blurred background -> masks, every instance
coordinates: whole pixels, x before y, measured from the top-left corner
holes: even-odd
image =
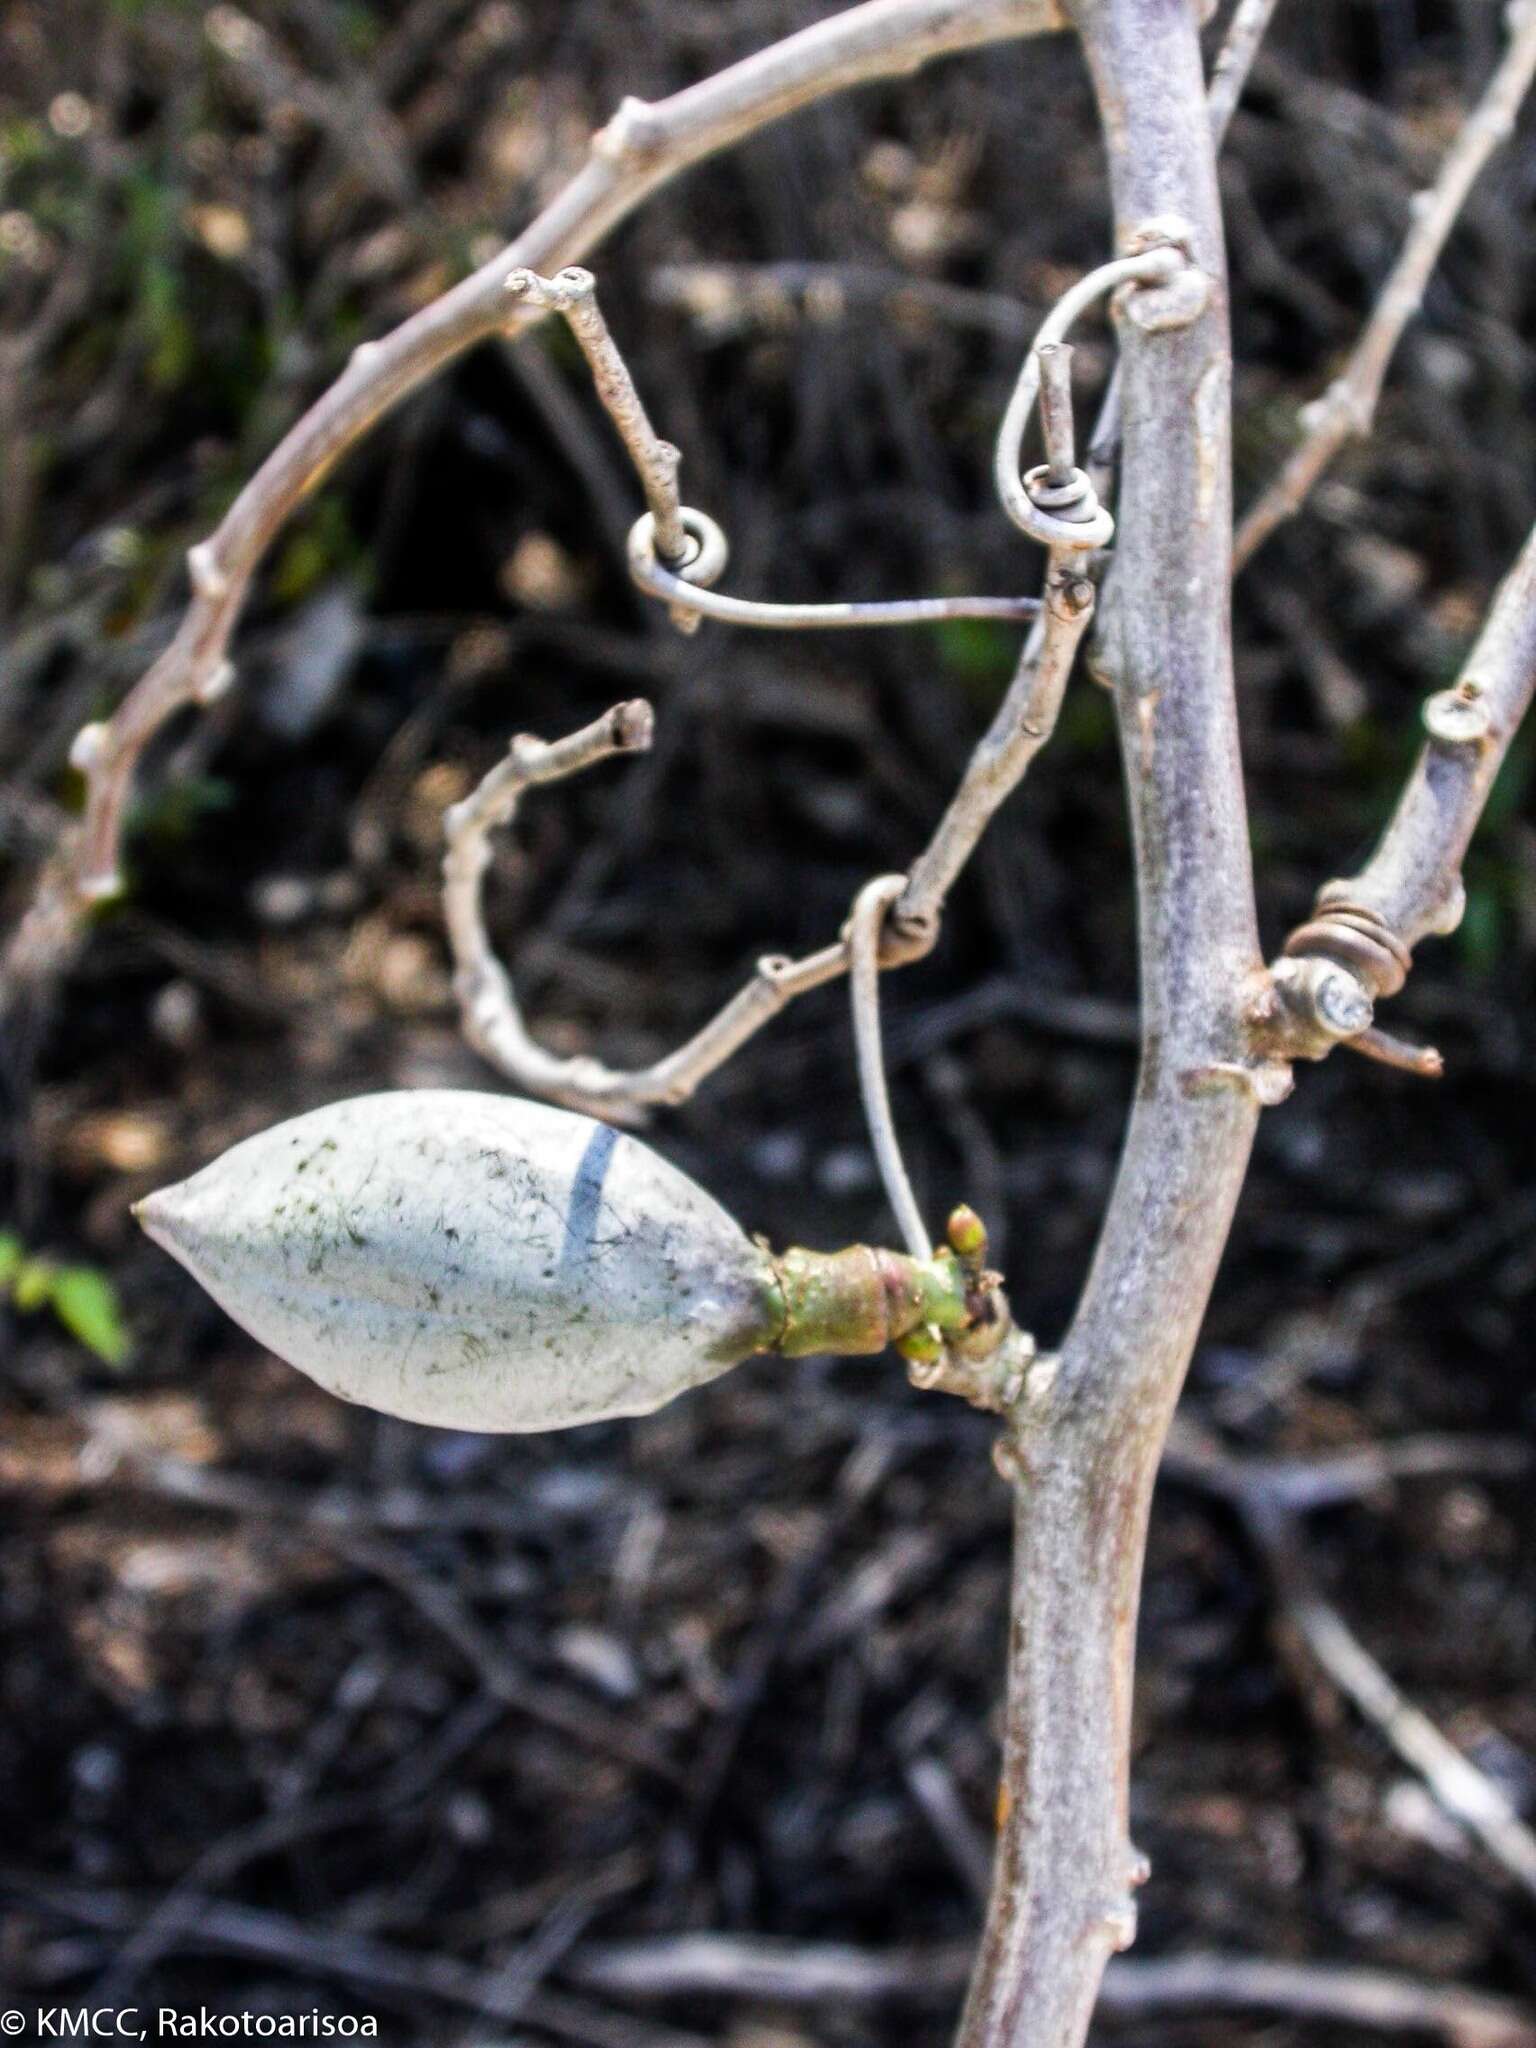
[[[494,931],[547,1042],[639,1061],[683,1039],[762,953],[825,943],[868,874],[903,867],[925,839],[1011,672],[1010,630],[680,638],[627,585],[621,543],[639,498],[567,334],[551,323],[517,349],[481,348],[389,419],[278,540],[236,648],[243,687],[156,746],[132,818],[127,889],[52,1002],[13,1019],[0,1055],[0,1988],[8,2001],[374,2016],[390,2043],[618,2048],[939,2048],[952,2027],[990,1852],[1010,1538],[984,1417],[909,1388],[894,1361],[754,1365],[642,1422],[526,1441],[427,1433],[343,1407],[258,1350],[130,1224],[128,1203],[272,1121],[350,1092],[495,1082],[457,1034],[437,897],[441,818],[521,728],[552,738],[641,691],[658,703],[656,751],[532,800],[490,890]],[[1153,1865],[1137,1957],[1223,1954],[1390,1970],[1536,2005],[1535,1879],[1468,1836],[1317,1662],[1295,1623],[1318,1598],[1522,1813],[1536,1807],[1530,1317],[1536,1292],[1536,862],[1525,735],[1475,845],[1462,930],[1427,946],[1391,1021],[1447,1054],[1438,1088],[1339,1055],[1269,1116],[1192,1377],[1186,1413],[1233,1457],[1325,1461],[1421,1438],[1418,1476],[1327,1490],[1276,1560],[1185,1459],[1159,1491],[1144,1606],[1133,1821]],[[429,301],[535,212],[624,93],[655,98],[831,9],[807,0],[9,0],[0,18],[0,908],[8,925],[78,792],[65,751],[164,645],[184,599],[184,553],[354,346]],[[665,190],[594,259],[606,312],[660,429],[683,446],[685,492],[732,535],[731,590],[787,598],[1035,588],[1040,565],[991,500],[990,440],[1029,333],[1057,294],[1108,248],[1095,112],[1070,37],[978,53],[820,106]],[[1449,681],[1536,508],[1536,129],[1529,119],[1480,180],[1394,368],[1377,424],[1237,585],[1237,665],[1265,944],[1367,850],[1415,750],[1421,699]],[[1053,743],[955,893],[937,952],[884,986],[896,1108],[927,1213],[966,1198],[994,1223],[1019,1317],[1050,1342],[1068,1318],[1108,1190],[1135,1065],[1134,941],[1126,824],[1108,702],[1080,675]],[[1284,0],[1222,160],[1234,284],[1238,503],[1268,479],[1373,303],[1410,212],[1502,49],[1501,10],[1483,0]],[[890,1236],[854,1087],[844,994],[807,998],[651,1135],[754,1230],[816,1245]],[[1102,2038],[1161,2047],[1365,2042],[1343,2019],[1140,2006],[1129,1974]],[[718,1935],[708,1990],[660,1942]],[[1106,328],[1090,320],[1077,359],[1085,393],[1108,374]],[[804,1943],[854,1952],[819,1990]],[[752,1975],[741,1936],[787,1943]]]

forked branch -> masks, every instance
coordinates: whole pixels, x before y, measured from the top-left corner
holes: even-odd
[[[578,338],[652,506],[631,535],[630,560],[637,583],[677,609],[729,606],[724,617],[756,626],[887,625],[912,617],[1033,614],[1036,619],[1012,684],[936,830],[899,889],[886,889],[878,962],[887,968],[923,957],[936,941],[945,901],[989,822],[1053,732],[1075,655],[1093,614],[1095,585],[1074,567],[1108,541],[1115,527],[1075,460],[1070,357],[1062,338],[1085,309],[1110,292],[1146,297],[1154,326],[1204,303],[1204,284],[1178,237],[1151,228],[1138,252],[1097,269],[1068,292],[1048,316],[1024,364],[997,437],[993,476],[1004,508],[1019,527],[1048,548],[1044,599],[935,599],[794,607],[721,597],[702,588],[724,568],[727,541],[712,519],[676,499],[677,451],[658,437],[596,304],[587,272],[567,272],[554,281],[517,273],[515,295],[579,314]],[[799,961],[776,955],[761,958],[751,981],[683,1047],[641,1070],[617,1070],[591,1057],[557,1058],[538,1045],[525,1026],[510,979],[489,947],[481,899],[492,828],[509,823],[522,788],[650,743],[650,707],[631,704],[553,747],[521,735],[474,796],[448,814],[447,915],[461,1014],[469,1040],[513,1082],[565,1104],[619,1121],[636,1121],[651,1105],[680,1103],[792,999],[843,974],[850,963],[850,936]],[[1023,436],[1039,402],[1046,460],[1020,477]],[[683,554],[672,571],[658,562],[662,527],[682,536]]]
[[[179,709],[208,701],[233,681],[229,645],[254,574],[277,532],[341,459],[380,419],[456,356],[493,335],[519,331],[539,315],[508,300],[508,275],[524,268],[548,273],[576,261],[659,187],[709,155],[827,95],[872,79],[908,74],[938,56],[1065,26],[1058,0],[866,0],[655,104],[628,99],[594,140],[587,162],[522,235],[489,262],[384,338],[357,348],[344,374],[298,422],[245,486],[214,534],[188,552],[192,599],[171,643],[113,714],[81,735],[76,760],[86,782],[85,817],[45,870],[30,909],[6,951],[0,989],[6,996],[61,969],[78,941],[90,905],[119,892],[122,821],[139,762],[152,738]]]

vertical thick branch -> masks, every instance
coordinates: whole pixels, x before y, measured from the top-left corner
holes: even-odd
[[[1260,969],[1232,682],[1227,586],[1230,562],[1230,363],[1221,226],[1193,0],[1075,0],[1104,123],[1121,252],[1170,234],[1186,245],[1196,267],[1165,288],[1126,292],[1120,305],[1125,453],[1118,545],[1103,610],[1100,664],[1113,681],[1136,841],[1144,1051],[1122,1164],[1087,1287],[1061,1357],[1046,1428],[1022,1430],[1000,1841],[989,1921],[959,2038],[960,2048],[1076,2048],[1086,2033],[1104,1963],[1134,1932],[1133,1888],[1145,1873],[1127,1835],[1127,1788],[1134,1639],[1149,1498],[1162,1444],[1231,1223],[1260,1102],[1279,1078],[1244,1050],[1243,995]]]

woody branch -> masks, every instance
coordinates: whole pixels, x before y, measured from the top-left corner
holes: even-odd
[[[1125,428],[1118,543],[1101,610],[1098,659],[1113,685],[1135,833],[1143,1015],[1142,1066],[1122,1160],[1092,1269],[1039,1424],[1018,1431],[1014,1586],[1000,1835],[987,1924],[959,2038],[960,2048],[1075,2048],[1085,2036],[1106,1960],[1134,1935],[1134,1890],[1146,1871],[1128,1836],[1128,1760],[1135,1623],[1152,1481],[1244,1175],[1260,1102],[1275,1077],[1244,1043],[1241,991],[1260,969],[1237,739],[1228,623],[1230,370],[1222,235],[1194,9],[1180,0],[1081,0],[1074,8],[1101,104],[1120,249],[1177,233],[1193,261],[1171,284],[1134,291],[1118,306]]]
[[[1430,697],[1422,710],[1426,739],[1380,841],[1366,865],[1353,877],[1328,881],[1318,893],[1313,915],[1286,940],[1271,987],[1258,997],[1253,1014],[1253,1037],[1285,1057],[1322,1058],[1341,1042],[1421,1073],[1439,1073],[1438,1054],[1404,1047],[1371,1025],[1376,1002],[1401,990],[1420,940],[1454,932],[1464,911],[1461,865],[1501,765],[1536,692],[1536,535],[1534,531],[1497,593],[1488,619],[1454,685]]]
[[[514,269],[550,271],[575,262],[658,188],[699,161],[822,97],[869,80],[911,73],[938,56],[1065,26],[1059,0],[866,0],[657,103],[627,100],[593,142],[588,160],[521,236],[469,277],[382,339],[359,346],[342,376],[295,425],[245,486],[214,533],[188,552],[192,599],[170,644],[109,719],[84,729],[74,757],[86,784],[85,816],[41,876],[34,900],[0,963],[0,992],[7,997],[58,972],[72,955],[92,904],[117,893],[123,819],[140,758],[154,736],[177,710],[208,701],[234,681],[229,646],[253,576],[278,531],[344,455],[402,400],[464,351],[494,335],[521,332],[540,313],[510,302],[504,287]]]
[[[678,451],[656,435],[624,360],[599,311],[590,273],[568,269],[556,281],[517,271],[508,283],[520,299],[551,305],[569,319],[594,371],[595,385],[629,454],[650,506],[629,539],[631,574],[686,630],[705,615],[760,628],[881,626],[949,615],[1034,619],[1014,680],[927,846],[886,899],[877,957],[887,968],[922,958],[936,941],[945,901],[993,816],[1053,733],[1075,656],[1093,614],[1095,587],[1080,567],[1112,537],[1114,525],[1076,461],[1069,348],[1062,339],[1079,314],[1117,288],[1173,284],[1189,264],[1178,242],[1154,235],[1148,248],[1100,267],[1068,291],[1049,314],[1024,362],[1000,428],[993,464],[997,493],[1011,521],[1048,551],[1044,598],[943,598],[789,606],[710,591],[728,556],[727,540],[714,521],[677,498]],[[624,1072],[588,1056],[557,1059],[534,1041],[486,932],[482,899],[491,828],[510,824],[522,788],[651,744],[651,707],[637,702],[553,746],[523,734],[471,798],[448,813],[444,901],[466,1036],[509,1080],[570,1106],[631,1123],[654,1104],[679,1104],[792,999],[847,972],[853,951],[848,935],[800,961],[765,955],[748,984],[684,1046],[646,1068]],[[1038,404],[1046,459],[1021,476],[1021,445]],[[673,541],[675,568],[661,568],[662,532]]]

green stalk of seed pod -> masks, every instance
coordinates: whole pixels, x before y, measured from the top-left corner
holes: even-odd
[[[413,1421],[471,1430],[530,1431],[647,1412],[758,1352],[867,1354],[921,1329],[963,1330],[969,1319],[966,1266],[948,1249],[925,1261],[862,1246],[831,1254],[793,1250],[777,1257],[746,1234],[709,1194],[635,1138],[587,1118],[523,1099],[427,1089],[331,1104],[241,1142],[187,1181],[147,1197],[135,1210],[147,1233],[178,1259],[243,1328],[337,1396]]]

